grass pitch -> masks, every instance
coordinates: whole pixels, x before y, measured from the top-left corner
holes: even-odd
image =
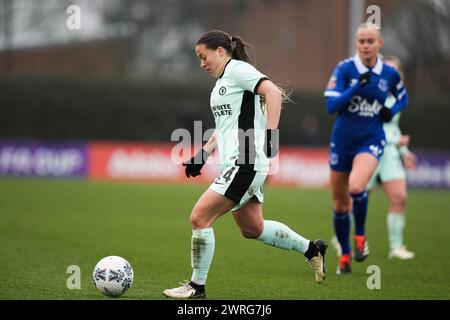
[[[162,294],[163,289],[175,286],[181,281],[190,278],[190,236],[189,212],[207,185],[183,185],[129,184],[52,180],[0,179],[0,259],[2,267],[0,286],[0,299],[109,299],[96,290],[91,279],[92,270],[99,259],[109,255],[121,255],[131,263],[135,273],[133,286],[121,299],[165,299]],[[330,246],[327,257],[328,277],[323,285],[317,285],[304,257],[296,253],[272,248],[256,241],[243,239],[229,214],[219,219],[214,226],[216,241],[216,250],[207,285],[208,299],[450,299],[450,259],[447,245],[450,241],[450,199],[448,191],[410,191],[405,239],[409,249],[417,253],[413,261],[391,261],[387,259],[388,247],[386,224],[387,201],[381,190],[373,193],[370,198],[367,228],[371,255],[364,263],[353,263],[353,275],[335,276],[338,258]],[[265,218],[283,222],[302,235],[310,239],[323,238],[329,241],[333,233],[329,190],[302,190],[290,188],[278,188],[267,186],[264,210]],[[66,271],[71,264],[81,268],[81,290],[69,290],[65,284],[70,275]],[[370,276],[366,269],[371,265],[378,265],[381,271],[381,289],[368,290],[367,281]]]

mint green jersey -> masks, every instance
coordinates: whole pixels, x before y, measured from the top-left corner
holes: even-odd
[[[386,141],[387,145],[394,145],[396,148],[400,140],[402,134],[400,129],[399,127],[400,113],[397,113],[390,122],[384,124],[383,127],[386,137]],[[395,104],[396,100],[394,96],[390,95],[386,100],[385,105],[390,108]]]
[[[390,122],[384,123],[383,127],[386,138],[386,145],[384,149],[384,152],[373,175],[369,181],[367,187],[369,190],[376,186],[378,176],[383,183],[384,182],[406,178],[406,173],[401,160],[402,151],[398,146],[398,144],[402,135],[401,131],[399,127],[400,113],[397,113]],[[385,105],[390,108],[395,104],[396,100],[394,96],[390,95],[386,100]],[[407,152],[409,150],[405,147],[401,147]]]
[[[217,81],[211,93],[210,103],[215,122],[216,141],[221,163],[221,170],[230,165],[247,165],[255,171],[269,171],[269,160],[265,155],[263,150],[267,120],[265,109],[261,103],[257,90],[262,81],[268,78],[250,64],[239,60],[231,59],[225,66],[223,73]]]

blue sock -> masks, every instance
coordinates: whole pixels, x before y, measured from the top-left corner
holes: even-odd
[[[355,224],[355,235],[365,235],[365,225],[367,214],[368,202],[368,198],[367,191],[364,191],[360,193],[349,193],[353,200],[353,212]]]
[[[344,254],[350,254],[351,250],[349,236],[350,238],[350,216],[348,212],[342,213],[338,213],[334,210],[333,220],[334,218],[334,227],[337,238],[341,246],[343,256]]]

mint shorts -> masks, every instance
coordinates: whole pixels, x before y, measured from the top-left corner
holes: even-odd
[[[404,179],[406,179],[406,174],[405,169],[401,160],[400,154],[396,146],[392,145],[387,145],[384,150],[384,153],[381,158],[373,176],[371,178],[367,186],[369,190],[376,186],[378,179],[383,183],[389,181]]]

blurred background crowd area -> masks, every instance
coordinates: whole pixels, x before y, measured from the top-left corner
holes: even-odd
[[[205,130],[214,126],[209,106],[209,96],[214,80],[201,70],[194,52],[194,44],[205,31],[220,28],[253,44],[252,55],[255,65],[275,82],[293,90],[292,102],[284,107],[281,125],[281,143],[287,145],[327,146],[334,117],[326,114],[323,91],[334,68],[340,60],[355,54],[354,33],[356,26],[372,14],[366,10],[371,4],[380,7],[382,33],[385,43],[382,54],[399,56],[404,65],[405,82],[410,94],[410,106],[402,115],[401,126],[404,132],[412,135],[412,147],[441,150],[450,149],[450,127],[447,123],[450,118],[450,0],[381,1],[345,0],[322,1],[306,0],[97,0],[93,1],[69,0],[0,0],[0,138],[33,138],[37,139],[147,141],[167,142],[175,128],[193,129],[193,122],[201,119]],[[70,29],[67,24],[73,12],[67,9],[72,5],[78,6],[80,13],[80,29]]]

